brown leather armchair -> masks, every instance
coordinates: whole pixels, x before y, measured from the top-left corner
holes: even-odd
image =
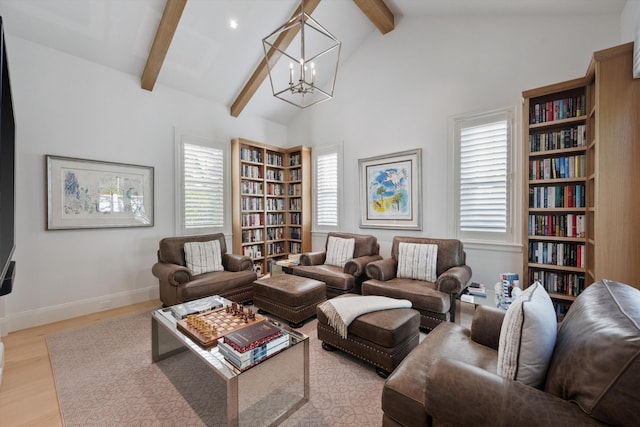
[[[382,394],[383,426],[449,425],[454,426],[584,426],[599,425],[640,426],[640,326],[640,291],[630,286],[615,282],[604,280],[592,284],[574,301],[559,328],[552,356],[539,389],[498,375],[499,342],[505,311],[483,306],[477,306],[470,330],[454,323],[443,323],[431,332],[400,364],[386,380]]]
[[[243,303],[253,301],[253,282],[258,278],[253,269],[253,263],[249,257],[227,253],[225,237],[222,233],[204,235],[171,237],[160,240],[157,256],[158,261],[152,268],[152,273],[159,279],[160,293],[160,299],[165,306],[169,306],[212,295],[219,295],[236,302]],[[217,271],[194,275],[186,266],[184,247],[185,242],[201,242],[218,240],[220,244],[220,249],[224,271]]]
[[[324,251],[309,252],[301,255],[299,266],[293,267],[293,274],[321,281],[326,284],[326,293],[327,299],[346,293],[354,293],[359,294],[362,281],[366,279],[365,266],[370,262],[382,259],[379,253],[379,246],[376,236],[347,233],[329,232],[327,238]],[[349,239],[353,238],[355,242],[353,254],[353,258],[349,259],[343,267],[325,264],[329,240],[331,236],[343,239]]]
[[[362,295],[377,295],[400,299],[406,299],[411,301],[414,309],[421,313],[421,328],[431,330],[444,321],[455,321],[455,299],[467,286],[472,274],[471,268],[465,264],[466,256],[461,241],[454,239],[438,239],[396,236],[393,241],[390,258],[370,263],[365,269],[370,279],[362,283]],[[437,252],[436,281],[432,282],[397,277],[399,246],[401,242],[421,244],[434,244],[438,246]]]

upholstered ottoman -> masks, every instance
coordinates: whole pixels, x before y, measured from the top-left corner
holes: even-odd
[[[290,326],[296,328],[302,326],[303,322],[316,314],[316,305],[326,300],[326,290],[325,283],[317,280],[286,274],[282,274],[256,280],[253,284],[253,300],[255,307],[279,317],[288,321]]]
[[[316,311],[318,320],[317,329],[318,339],[322,341],[322,345],[325,350],[331,351],[337,348],[363,360],[375,366],[378,374],[385,379],[419,342],[419,335],[420,315],[416,310],[409,308],[399,308],[377,311],[358,316],[348,327],[346,339],[342,338],[329,323],[326,314],[318,307]],[[335,298],[348,298],[356,296],[355,294],[345,294]]]

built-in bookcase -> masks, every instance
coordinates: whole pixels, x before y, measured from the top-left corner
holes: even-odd
[[[636,287],[640,287],[640,217],[636,191],[640,183],[640,121],[640,80],[631,79],[632,43],[594,53],[586,77],[523,92],[524,143],[525,147],[524,230],[523,234],[525,287],[538,279],[549,292],[556,305],[560,319],[577,295],[593,282],[604,279],[620,281]]]
[[[233,245],[234,253],[242,254],[252,257],[256,271],[262,274],[268,272],[270,261],[285,258],[292,254],[297,254],[311,250],[311,177],[310,173],[311,161],[311,150],[307,147],[282,148],[242,139],[233,139],[232,144],[232,163]]]
[[[572,301],[584,288],[587,256],[586,247],[587,237],[585,229],[586,219],[588,215],[586,205],[587,145],[587,96],[584,78],[568,82],[524,92],[526,170],[525,207],[526,216],[524,277],[528,284],[539,280],[559,305],[558,312],[564,311],[563,301]]]

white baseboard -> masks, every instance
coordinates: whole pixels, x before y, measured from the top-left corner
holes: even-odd
[[[152,300],[159,299],[159,287],[155,285],[146,288],[70,302],[53,306],[39,308],[18,313],[10,314],[5,317],[5,328],[0,328],[4,330],[8,333],[16,331],[98,312],[110,309],[138,303]]]

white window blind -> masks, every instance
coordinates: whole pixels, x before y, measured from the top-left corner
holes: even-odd
[[[316,225],[327,227],[338,227],[338,169],[339,165],[337,152],[322,154],[318,154],[316,164]]]
[[[183,143],[183,160],[184,210],[183,215],[185,229],[224,227],[224,150],[193,144]]]
[[[509,210],[508,188],[509,154],[509,120],[503,119],[496,121],[466,126],[462,124],[459,128],[459,228],[460,232],[481,232],[506,233],[508,228]]]

